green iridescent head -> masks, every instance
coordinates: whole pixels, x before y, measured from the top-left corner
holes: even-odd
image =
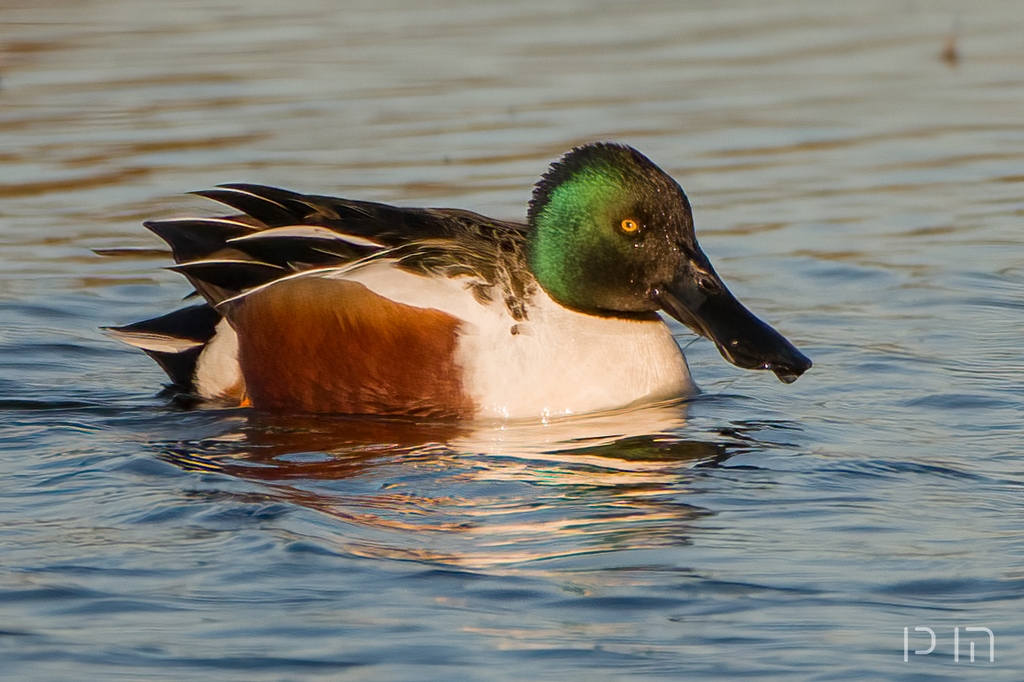
[[[542,289],[555,301],[568,308],[595,315],[633,317],[650,315],[661,309],[715,343],[726,359],[741,367],[772,370],[785,382],[793,381],[812,364],[780,334],[752,314],[731,295],[696,242],[690,204],[680,185],[649,159],[631,147],[603,142],[576,147],[552,165],[535,187],[527,218],[531,229],[528,251],[530,267]]]
[[[595,143],[573,149],[551,167],[535,187],[528,216],[532,231],[529,254],[531,269],[546,292],[561,304],[577,310],[610,314],[652,312],[660,308],[650,295],[651,287],[673,280],[689,254],[696,249],[690,204],[680,185],[643,155],[630,147],[607,143]]]

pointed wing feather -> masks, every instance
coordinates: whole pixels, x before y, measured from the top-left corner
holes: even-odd
[[[237,187],[227,186],[221,186],[213,189],[196,191],[191,193],[213,200],[240,211],[267,226],[287,225],[293,218],[294,212],[287,207],[267,197],[261,196]]]
[[[274,265],[253,260],[217,259],[209,259],[181,263],[167,268],[185,275],[191,284],[210,304],[215,306],[225,299],[242,291],[268,283],[288,273],[287,269]]]
[[[263,239],[293,239],[329,241],[340,241],[356,247],[379,248],[383,245],[378,241],[359,236],[347,234],[319,226],[294,225],[266,229],[230,239],[231,242],[250,242]]]
[[[382,245],[366,238],[342,233],[318,226],[286,226],[262,230],[228,240],[228,244],[256,258],[279,266],[297,269],[334,263],[343,263],[380,249]]]
[[[228,240],[251,233],[256,229],[251,226],[233,220],[221,218],[198,219],[187,218],[150,221],[142,224],[170,246],[176,263],[180,263],[206,257],[221,249]]]

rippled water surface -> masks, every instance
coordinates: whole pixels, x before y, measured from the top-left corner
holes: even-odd
[[[1016,2],[431,2],[16,0],[0,8],[0,677],[21,680],[506,680],[736,679],[813,680],[1019,680],[1024,673],[1024,371],[1020,366],[1024,303],[1024,4]],[[737,295],[806,350],[816,367],[792,386],[726,364],[709,343],[673,326],[705,394],[688,402],[550,424],[418,424],[368,419],[272,419],[234,410],[184,410],[158,395],[163,374],[144,355],[106,339],[98,329],[172,309],[188,291],[140,220],[210,209],[187,191],[244,180],[408,205],[455,205],[506,218],[522,217],[533,181],[562,150],[595,138],[633,143],[679,179],[691,197],[703,247]],[[952,33],[959,59],[941,56]],[[133,248],[112,258],[94,250]]]

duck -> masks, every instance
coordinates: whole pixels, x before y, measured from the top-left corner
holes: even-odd
[[[713,342],[725,360],[741,368],[771,370],[784,384],[797,380],[813,363],[780,333],[752,313],[731,294],[696,241],[691,203],[677,181],[634,147],[612,142],[593,142],[573,148],[551,164],[534,187],[525,222],[493,219],[461,208],[416,208],[302,193],[257,184],[235,183],[193,193],[229,207],[229,216],[150,220],[143,225],[169,245],[175,271],[187,279],[198,302],[155,318],[105,329],[114,338],[144,351],[166,372],[171,392],[208,404],[276,413],[402,416],[423,419],[548,419],[686,398],[700,392],[663,313]]]

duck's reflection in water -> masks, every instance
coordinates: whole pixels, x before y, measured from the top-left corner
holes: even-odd
[[[701,441],[685,438],[686,403],[673,403],[545,423],[425,424],[393,419],[273,417],[254,415],[243,428],[213,439],[164,447],[162,457],[187,470],[223,473],[260,485],[260,494],[324,513],[306,531],[339,550],[361,555],[423,561],[470,568],[505,565],[594,552],[655,547],[686,542],[692,521],[710,513],[691,503],[695,465],[723,460],[750,444]]]

